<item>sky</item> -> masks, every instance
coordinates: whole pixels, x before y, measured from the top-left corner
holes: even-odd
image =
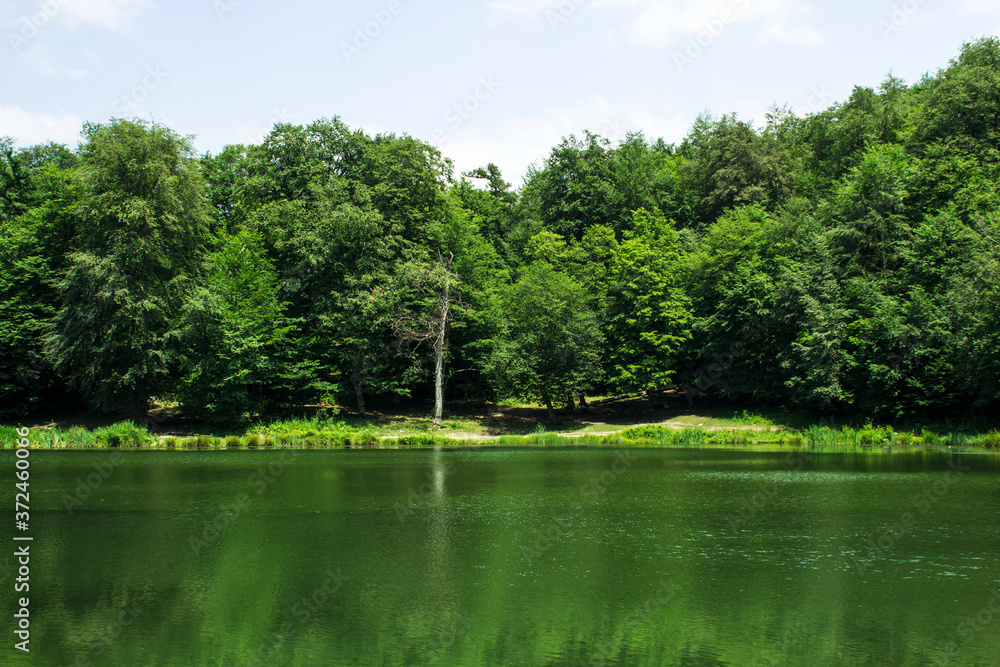
[[[847,99],[856,85],[877,88],[889,73],[911,83],[946,66],[965,42],[1000,33],[1000,0],[879,0],[828,2],[803,0],[0,0],[0,134],[23,146],[52,141],[77,147],[83,123],[135,117],[158,122],[192,139],[196,153],[218,153],[226,144],[259,142],[276,122],[303,124],[337,115],[352,128],[414,136],[438,147],[459,172],[494,162],[516,187],[531,164],[538,165],[563,138],[589,130],[616,142],[632,131],[679,144],[700,113],[732,113],[759,126],[775,104],[805,115]]]

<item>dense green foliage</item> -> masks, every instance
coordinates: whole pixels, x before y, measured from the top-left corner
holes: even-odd
[[[409,136],[367,135],[334,118],[303,126],[279,124],[260,145],[229,146],[218,155],[193,156],[190,141],[159,125],[127,120],[85,126],[81,147],[0,145],[0,405],[8,418],[76,395],[103,411],[141,411],[152,398],[179,400],[188,411],[226,421],[332,399],[351,403],[363,414],[367,397],[429,396],[441,368],[447,397],[526,398],[569,405],[588,393],[680,390],[828,409],[850,409],[880,419],[995,412],[1000,404],[1000,43],[991,38],[968,44],[947,68],[910,85],[889,76],[878,90],[858,87],[847,101],[805,117],[775,108],[763,129],[730,116],[701,116],[678,147],[633,134],[617,145],[591,133],[567,138],[514,190],[492,163],[457,178],[438,150]]]

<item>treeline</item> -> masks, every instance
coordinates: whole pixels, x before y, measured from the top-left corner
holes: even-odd
[[[334,118],[303,126],[279,124],[260,145],[227,146],[219,155],[195,156],[191,141],[160,125],[127,119],[85,126],[78,150],[51,144],[18,149],[6,139],[0,162],[0,403],[8,420],[80,397],[102,411],[143,411],[152,397],[177,400],[190,412],[227,421],[319,401],[350,401],[363,413],[366,398],[438,394],[448,397],[534,399],[552,408],[584,401],[588,393],[668,390],[854,411],[882,418],[983,414],[1000,404],[1000,41],[990,37],[967,45],[948,67],[911,85],[889,76],[878,90],[856,87],[849,100],[805,117],[775,107],[761,129],[731,116],[701,116],[679,146],[632,134],[616,145],[592,133],[566,139],[514,190],[493,164],[458,176],[436,148],[403,134],[366,135]]]

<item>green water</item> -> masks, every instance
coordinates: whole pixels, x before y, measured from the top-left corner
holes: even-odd
[[[727,450],[636,450],[338,451],[276,452],[120,452],[32,452],[31,492],[30,656],[14,650],[9,616],[0,663],[39,665],[746,665],[928,665],[982,665],[1000,665],[1000,592],[1000,487],[1000,457],[947,453],[790,455]],[[13,526],[13,456],[3,452],[0,496]],[[15,609],[13,558],[2,556],[0,576],[9,615]]]

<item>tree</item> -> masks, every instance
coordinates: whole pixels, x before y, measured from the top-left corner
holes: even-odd
[[[78,199],[78,180],[71,169],[76,157],[64,147],[51,144],[16,150],[11,140],[0,140],[0,407],[0,416],[20,417],[45,405],[67,398],[66,386],[45,358],[42,342],[60,302],[56,285],[66,264],[64,257],[70,248],[74,228],[73,211]]]
[[[908,198],[914,170],[903,148],[897,145],[885,145],[871,148],[865,154],[861,162],[832,193],[832,202],[837,220],[833,239],[848,275],[863,271],[887,281],[891,272],[898,264],[912,233],[909,221]]]
[[[222,238],[218,249],[207,257],[208,273],[202,286],[188,299],[181,325],[180,336],[186,352],[182,378],[177,392],[185,408],[215,421],[238,422],[266,409],[287,379],[295,376],[296,360],[287,358],[287,338],[291,327],[283,313],[283,304],[278,302],[277,274],[264,252],[261,234],[250,230],[243,230],[236,234]]]
[[[718,393],[731,398],[775,398],[783,396],[791,343],[796,338],[794,313],[779,287],[782,265],[789,263],[787,239],[782,228],[761,206],[751,205],[729,211],[707,229],[696,252],[686,258],[683,277],[686,292],[691,296],[693,316],[691,344],[684,349],[681,378],[689,394]]]
[[[150,398],[169,388],[180,359],[176,326],[185,293],[201,269],[209,216],[203,184],[189,141],[160,125],[136,121],[116,120],[106,125],[86,124],[84,130],[85,142],[81,149],[83,192],[77,232],[67,272],[58,285],[62,303],[46,341],[46,353],[56,368],[96,406],[105,411],[145,410]]]
[[[434,353],[434,399],[433,422],[435,426],[441,427],[443,413],[445,352],[447,344],[447,333],[451,320],[453,308],[459,303],[460,277],[451,270],[455,259],[454,252],[450,252],[447,257],[439,254],[436,262],[414,262],[404,268],[408,284],[417,294],[417,298],[398,320],[396,324],[397,333],[402,339],[415,342],[418,346],[430,340]]]
[[[510,256],[512,252],[507,238],[514,220],[514,211],[519,198],[511,189],[511,185],[503,180],[500,169],[490,162],[486,167],[480,167],[462,175],[468,178],[486,181],[486,189],[477,188],[464,178],[454,186],[453,191],[460,201],[462,206],[471,212],[481,229],[498,253]]]
[[[430,257],[433,231],[447,218],[449,206],[445,192],[452,169],[435,149],[410,137],[387,134],[371,138],[335,119],[317,121],[308,126],[277,125],[262,145],[247,150],[247,183],[236,189],[240,201],[236,212],[246,211],[247,224],[261,231],[274,265],[281,267],[281,300],[288,303],[288,316],[299,322],[295,344],[300,358],[311,360],[322,375],[313,385],[340,384],[352,392],[360,414],[366,414],[365,393],[407,394],[423,370],[419,361],[396,335],[394,324],[402,315],[409,297],[402,271],[405,264]]]
[[[531,400],[540,400],[545,404],[550,421],[555,421],[553,397],[572,397],[594,387],[600,380],[599,356],[602,339],[599,323],[589,304],[589,298],[582,286],[568,274],[557,270],[548,261],[536,261],[526,268],[518,280],[505,294],[503,305],[506,321],[506,331],[492,342],[491,354],[484,363],[484,371],[501,393]]]
[[[684,166],[685,180],[698,197],[699,223],[708,224],[719,218],[725,210],[749,204],[758,204],[766,208],[779,206],[792,192],[792,175],[786,156],[773,136],[759,134],[750,124],[739,120],[733,115],[727,115],[707,127],[701,127],[680,147],[680,152],[691,159]],[[704,124],[708,118],[702,118]]]
[[[606,321],[606,338],[608,345],[608,380],[618,389],[626,392],[668,388],[675,373],[676,356],[680,348],[690,337],[691,315],[687,307],[687,299],[677,279],[680,258],[678,234],[658,209],[651,212],[641,209],[633,214],[633,229],[625,232],[623,241],[613,251],[607,276],[608,298]]]
[[[1000,38],[988,37],[963,45],[960,55],[935,77],[926,82],[920,96],[922,104],[916,111],[914,139],[914,147],[931,146],[940,141],[957,140],[964,149],[980,153],[1000,149]]]

